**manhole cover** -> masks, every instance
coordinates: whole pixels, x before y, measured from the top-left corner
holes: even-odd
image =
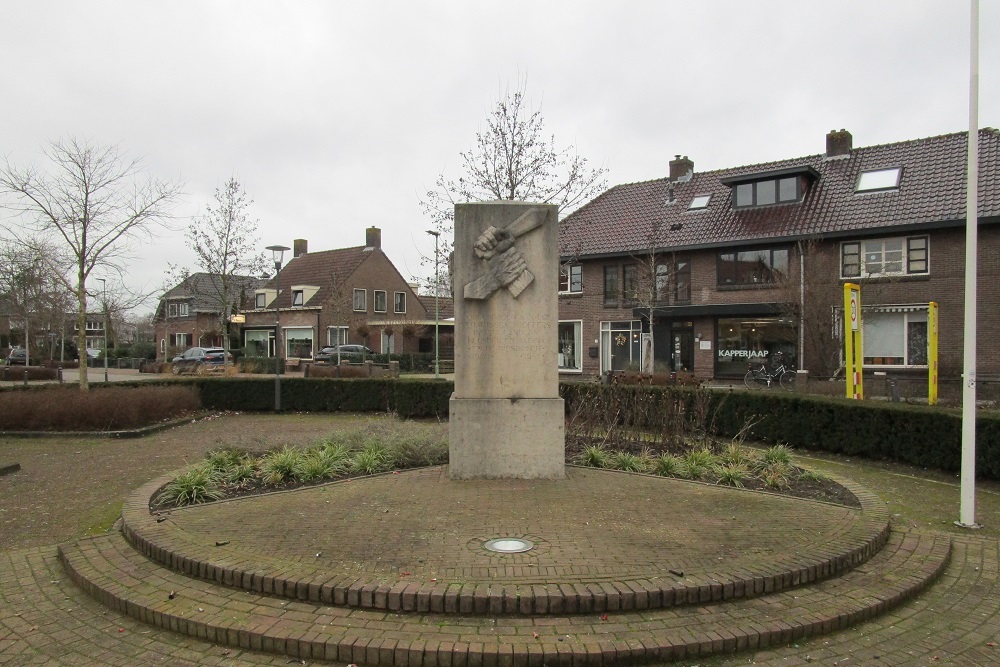
[[[487,541],[483,546],[486,549],[493,552],[502,553],[522,553],[530,550],[535,546],[532,542],[528,540],[516,538],[498,538]]]

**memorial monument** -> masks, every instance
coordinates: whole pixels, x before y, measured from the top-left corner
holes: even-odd
[[[557,345],[558,243],[558,206],[503,201],[456,205],[452,285],[455,298],[455,390],[450,402],[449,472],[453,479],[491,478],[560,479],[565,476],[564,402],[558,395]]]

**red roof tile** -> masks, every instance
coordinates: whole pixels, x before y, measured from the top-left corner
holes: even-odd
[[[559,237],[563,257],[627,253],[652,247],[678,249],[826,235],[860,234],[893,227],[965,221],[966,132],[929,138],[853,149],[848,156],[829,158],[819,155],[694,174],[690,181],[673,183],[673,201],[668,203],[668,178],[615,186],[566,218]],[[812,167],[819,175],[799,202],[756,208],[733,209],[731,189],[720,180],[793,167]],[[1000,221],[1000,131],[988,128],[980,130],[979,218]],[[865,193],[854,192],[861,171],[902,166],[899,190]],[[708,208],[691,211],[687,209],[695,196],[711,194]]]

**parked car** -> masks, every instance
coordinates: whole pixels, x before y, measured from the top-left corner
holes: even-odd
[[[342,360],[355,361],[375,354],[372,350],[363,345],[351,344],[340,345],[340,357]],[[315,358],[316,363],[337,363],[337,346],[328,346],[320,349]]]
[[[175,375],[188,372],[199,373],[222,370],[224,367],[226,351],[222,348],[214,347],[210,348],[198,347],[192,347],[180,355],[173,358],[172,363],[172,371]],[[232,363],[232,355],[228,354],[229,360]]]
[[[7,357],[4,361],[4,365],[30,365],[27,354],[27,351],[23,348],[18,347],[11,349]]]

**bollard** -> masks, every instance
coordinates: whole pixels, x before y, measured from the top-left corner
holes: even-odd
[[[57,368],[57,377],[60,384],[64,383],[63,374],[63,368],[60,364]]]
[[[888,382],[891,394],[891,401],[895,403],[900,402],[900,395],[899,391],[898,384],[895,378],[889,378]]]
[[[29,373],[26,366],[24,373],[24,385],[26,386],[28,385],[28,381]]]

